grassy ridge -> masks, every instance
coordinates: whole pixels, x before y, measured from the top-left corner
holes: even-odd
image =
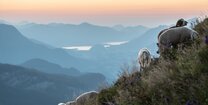
[[[205,35],[208,35],[208,19],[205,19],[204,21],[195,26],[195,30],[200,33],[200,38],[196,41],[182,50],[172,51],[170,55],[175,57],[168,59],[159,59],[158,63],[151,65],[151,67],[147,69],[143,72],[136,72],[138,68],[133,67],[132,73],[128,73],[124,72],[120,77],[115,83],[115,84],[108,88],[101,91],[95,103],[93,104],[102,105],[108,105],[105,103],[110,103],[116,105],[208,105],[208,46],[204,43],[204,39]]]

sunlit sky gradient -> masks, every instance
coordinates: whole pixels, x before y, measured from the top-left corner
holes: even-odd
[[[186,19],[202,15],[207,12],[208,8],[208,0],[0,0],[0,19],[3,19],[14,22],[27,21],[31,21],[40,23],[57,22],[71,23],[78,24],[83,22],[87,22],[100,25],[106,25],[110,26],[118,24],[129,25],[138,25],[155,26],[163,23],[170,24],[178,19],[182,17]]]

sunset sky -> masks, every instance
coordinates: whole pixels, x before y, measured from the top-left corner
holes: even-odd
[[[7,20],[12,22],[29,21],[41,23],[58,22],[78,24],[84,22],[88,22],[94,24],[102,25],[106,25],[110,26],[118,24],[126,25],[138,25],[155,26],[163,23],[170,24],[175,21],[179,18],[183,18],[187,19],[198,16],[206,14],[208,10],[208,0],[0,0],[0,19]]]

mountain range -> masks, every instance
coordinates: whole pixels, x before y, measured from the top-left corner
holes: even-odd
[[[127,27],[119,26],[109,28],[115,30],[119,30],[119,32],[125,31],[126,32],[129,30],[135,30],[131,32],[139,31],[139,27],[143,29],[144,33],[136,37],[124,44],[105,48],[102,41],[97,44],[93,45],[90,51],[84,51],[86,52],[70,50],[65,50],[46,44],[47,39],[43,43],[39,40],[35,39],[29,39],[27,34],[23,34],[18,31],[14,26],[2,24],[1,27],[0,34],[2,37],[0,40],[5,40],[0,42],[1,43],[0,47],[4,53],[0,55],[1,61],[3,63],[18,64],[22,64],[32,59],[40,59],[52,63],[57,64],[64,68],[75,68],[82,72],[96,72],[104,74],[109,81],[112,81],[116,79],[116,76],[120,71],[123,64],[136,60],[138,51],[140,48],[147,47],[155,56],[157,48],[156,45],[156,41],[157,33],[168,26],[160,26],[153,28],[148,28],[148,29],[142,26],[134,27]],[[49,26],[54,28],[57,27],[61,28],[66,29],[70,26],[67,24],[59,24],[55,24],[42,25],[44,24],[39,24],[43,29],[45,32],[44,27]],[[32,27],[39,25],[38,24],[31,23],[22,24],[22,25],[29,28],[36,30]],[[86,26],[97,27],[90,24],[84,23],[86,24],[80,24]],[[86,38],[81,37],[76,40],[82,40]],[[63,34],[64,34],[64,31],[56,31]],[[35,69],[40,69],[38,65]],[[31,31],[31,33],[37,33],[32,31]],[[31,65],[36,65],[39,63],[35,64],[35,63]],[[15,38],[19,36],[21,38]],[[102,32],[106,35],[107,33]],[[48,38],[52,38],[48,36]],[[70,40],[67,41],[70,42]],[[83,30],[78,30],[81,31]]]
[[[26,68],[24,67],[7,64],[0,64],[0,98],[0,105],[55,105],[62,101],[71,100],[79,95],[83,92],[91,90],[95,90],[98,89],[98,86],[105,82],[105,78],[103,75],[95,73],[88,73],[78,76],[70,76],[58,74],[50,74],[41,72],[38,70]]]
[[[148,28],[143,26],[126,27],[122,26],[120,27],[124,27],[120,30],[119,30],[115,27],[100,26],[87,23],[83,23],[78,25],[70,24],[56,23],[44,24],[28,23],[24,23],[26,24],[15,25],[20,32],[27,37],[30,38],[43,42],[56,47],[74,46],[87,45],[93,45],[103,43],[112,42],[125,41],[130,40],[141,35],[148,30]]]
[[[139,49],[144,48],[148,48],[150,51],[152,56],[157,57],[156,51],[158,50],[157,47],[156,42],[157,44],[157,34],[162,30],[165,28],[169,27],[168,26],[162,25],[157,27],[149,29],[149,30],[140,36],[127,42],[127,43],[115,46],[113,46],[105,48],[104,45],[100,44],[95,45],[88,51],[82,51],[66,50],[69,54],[73,56],[82,58],[90,60],[92,60],[95,62],[99,62],[100,64],[100,68],[105,68],[103,72],[101,73],[108,74],[105,76],[114,77],[112,80],[115,80],[120,72],[121,72],[121,69],[126,63],[129,64],[129,62],[135,62],[137,59],[137,55],[139,51]]]
[[[70,55],[65,51],[63,49],[57,48],[50,48],[40,43],[35,42],[23,36],[14,26],[5,24],[0,24],[0,50],[1,48],[0,57],[0,62],[3,63],[16,64],[20,64],[25,62],[31,59],[37,58],[52,62],[53,63],[58,64],[64,67],[68,67],[69,68],[74,67],[80,70],[89,71],[91,71],[91,67],[97,62],[93,62],[83,59],[74,57]]]
[[[88,23],[83,23],[78,25],[57,23],[44,24],[30,23],[24,23],[20,25],[8,25],[8,22],[4,21],[0,21],[0,87],[0,105],[15,105],[13,104],[23,105],[27,104],[34,105],[53,105],[62,102],[74,99],[75,97],[84,92],[97,89],[102,84],[106,82],[112,83],[116,79],[122,68],[127,63],[137,60],[137,54],[140,48],[148,48],[153,56],[156,56],[157,46],[156,47],[157,40],[157,35],[162,29],[169,27],[161,25],[157,27],[151,28],[140,26],[125,27],[121,25],[110,27],[93,25]],[[79,45],[89,45],[93,47],[88,51],[82,51],[62,49],[61,47],[68,46]],[[121,41],[129,41],[120,45],[113,45],[109,47],[104,46],[109,42],[118,42]]]
[[[71,67],[72,68],[65,68],[60,66],[60,65],[52,63],[48,61],[40,59],[33,59],[29,60],[21,64],[20,66],[28,68],[36,69],[41,71],[42,72],[53,74],[60,74],[72,76],[78,76],[82,74],[84,74],[80,72],[80,71],[75,68]]]

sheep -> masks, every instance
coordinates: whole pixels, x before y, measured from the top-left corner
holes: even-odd
[[[60,105],[66,105],[68,104],[62,103],[57,104]]]
[[[140,50],[138,54],[138,61],[140,65],[140,70],[144,70],[142,69],[149,67],[151,62],[151,55],[148,49],[144,48],[140,49]]]
[[[159,32],[158,37],[159,40],[160,35],[167,30],[173,28],[186,26],[188,22],[183,19],[179,19],[176,24],[176,25],[169,28],[163,30]]]
[[[66,105],[76,105],[76,102],[74,101],[70,101],[65,104]]]
[[[176,25],[166,29],[164,29],[161,31],[159,33],[157,39],[158,37],[158,42],[159,40],[159,38],[161,34],[169,29],[173,28],[186,26],[188,23],[188,22],[183,19],[179,19],[176,24]],[[158,45],[160,43],[157,43],[157,47]],[[157,53],[159,53],[158,50]]]
[[[91,99],[96,98],[98,94],[98,92],[94,91],[90,91],[85,93],[84,93],[77,97],[76,100],[76,105],[84,105],[85,103],[86,102]]]
[[[75,99],[75,101],[71,101],[66,103],[67,104],[61,103],[57,105],[85,105],[85,103],[91,101],[91,100],[96,98],[98,94],[98,92],[94,91],[88,91],[90,92],[86,92],[82,94]]]
[[[166,51],[166,50],[171,48],[172,47],[176,47],[179,43],[183,43],[188,42],[191,40],[193,40],[197,38],[198,38],[198,33],[195,31],[186,27],[178,27],[176,28],[172,28],[167,30],[160,35],[158,43],[159,43],[158,48],[159,46],[159,52],[162,53]]]

